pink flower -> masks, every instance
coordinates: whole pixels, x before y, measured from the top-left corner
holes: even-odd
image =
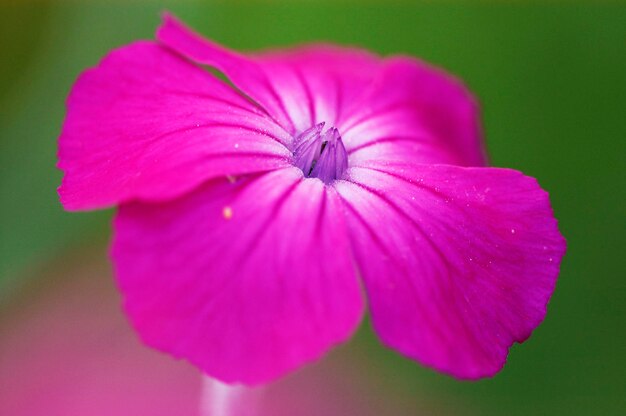
[[[360,50],[318,45],[251,56],[240,55],[201,38],[167,15],[155,42],[140,41],[116,50],[78,79],[68,100],[68,112],[60,139],[59,167],[66,173],[59,191],[64,207],[72,211],[119,205],[111,254],[128,316],[146,344],[188,360],[218,380],[254,384],[272,380],[324,355],[331,347],[348,339],[359,325],[367,298],[375,330],[384,344],[421,363],[461,378],[481,378],[500,371],[512,343],[524,341],[544,317],[565,248],[546,194],[533,179],[510,169],[486,168],[476,103],[457,80],[408,56],[381,58]],[[204,64],[224,73],[233,86],[206,71]]]

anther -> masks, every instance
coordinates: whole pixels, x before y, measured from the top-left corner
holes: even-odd
[[[319,178],[325,183],[329,183],[336,179],[340,179],[347,167],[347,152],[337,129],[333,127],[323,132],[324,123],[320,123],[302,132],[295,140],[294,165],[301,169],[306,177]]]

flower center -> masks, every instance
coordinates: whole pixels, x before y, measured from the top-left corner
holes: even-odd
[[[295,139],[294,164],[301,169],[306,177],[317,178],[321,179],[324,183],[329,183],[336,179],[340,179],[347,168],[348,164],[347,152],[337,129],[333,127],[323,132],[324,123],[322,122],[306,130],[298,135]]]

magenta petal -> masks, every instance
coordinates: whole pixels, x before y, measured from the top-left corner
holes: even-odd
[[[257,63],[246,57],[203,38],[194,32],[170,14],[166,13],[163,18],[163,23],[157,32],[157,39],[166,46],[192,60],[196,62],[212,66],[223,72],[235,85],[264,107],[281,125],[289,127],[294,134],[293,123],[289,117],[284,103],[272,85],[267,75]]]
[[[384,59],[363,50],[325,45],[312,45],[286,51],[278,51],[251,56],[241,55],[203,38],[189,29],[169,14],[156,35],[164,45],[199,63],[210,65],[222,71],[234,84],[262,106],[282,125],[295,135],[303,132],[315,125],[324,122],[328,128],[336,127],[343,139],[353,167],[371,160],[392,160],[477,166],[485,164],[478,109],[475,101],[459,81],[441,71],[414,59],[402,57]]]
[[[190,361],[212,376],[227,382],[259,383],[272,380],[322,355],[332,346],[345,340],[353,333],[363,313],[363,302],[358,280],[354,272],[340,199],[334,190],[315,179],[303,179],[300,169],[290,168],[236,181],[216,180],[175,201],[162,204],[131,203],[121,206],[115,222],[115,235],[112,254],[127,313],[144,341],[149,345]]]
[[[457,80],[440,70],[415,59],[404,57],[386,58],[384,68],[380,70],[377,77],[354,105],[345,121],[338,126],[350,154],[353,166],[368,160],[397,160],[421,163],[441,163],[468,166],[484,166],[486,161],[482,140],[478,107],[468,90]]]
[[[513,170],[493,168],[466,168],[438,165],[406,165],[373,164],[368,168],[354,168],[347,171],[350,182],[338,181],[336,187],[348,207],[348,222],[356,258],[365,282],[375,330],[386,345],[422,363],[461,378],[478,378],[495,374],[504,365],[509,347],[515,342],[523,342],[545,316],[547,303],[554,289],[565,244],[551,210],[547,193],[540,188],[535,180]]]
[[[368,51],[325,44],[316,44],[283,51],[271,51],[255,57],[270,79],[276,91],[283,99],[290,117],[293,121],[297,131],[303,131],[312,125],[324,122],[328,128],[339,125],[342,119],[374,79],[382,67],[382,59]]]
[[[300,133],[321,122],[325,122],[329,127],[338,124],[342,115],[353,104],[375,77],[382,65],[380,58],[366,51],[353,48],[343,48],[324,44],[307,46],[292,50],[266,53],[253,57],[244,56],[203,38],[185,26],[173,16],[166,14],[156,36],[160,42],[194,61],[214,67],[225,73],[234,84],[269,111],[279,123],[291,128],[293,133]]]
[[[138,42],[112,52],[96,67],[82,74],[73,89],[67,103],[68,111],[59,142],[59,167],[65,174],[59,192],[65,208],[74,210],[104,207],[133,199],[165,200],[178,196],[212,177],[265,171],[289,165],[291,136],[255,106],[213,75],[154,43]]]

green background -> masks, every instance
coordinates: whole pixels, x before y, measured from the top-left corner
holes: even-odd
[[[362,46],[383,54],[399,52],[419,56],[461,76],[482,102],[487,144],[493,165],[516,168],[538,178],[542,186],[549,191],[560,226],[569,246],[547,318],[525,345],[513,347],[506,369],[495,378],[475,383],[459,382],[412,364],[379,346],[367,328],[361,331],[354,342],[357,352],[364,354],[382,392],[404,391],[403,400],[410,400],[410,391],[450,399],[458,413],[515,415],[541,414],[588,415],[626,414],[625,361],[625,225],[626,55],[626,5],[618,3],[515,3],[481,2],[477,4],[446,2],[407,3],[341,2],[175,2],[115,1],[109,4],[80,2],[0,4],[0,302],[8,298],[32,270],[88,241],[106,244],[110,212],[69,214],[62,211],[55,192],[61,177],[55,166],[56,139],[64,116],[64,99],[79,71],[94,64],[111,49],[139,38],[152,38],[161,11],[167,8],[203,34],[236,49],[249,50],[320,40]]]

